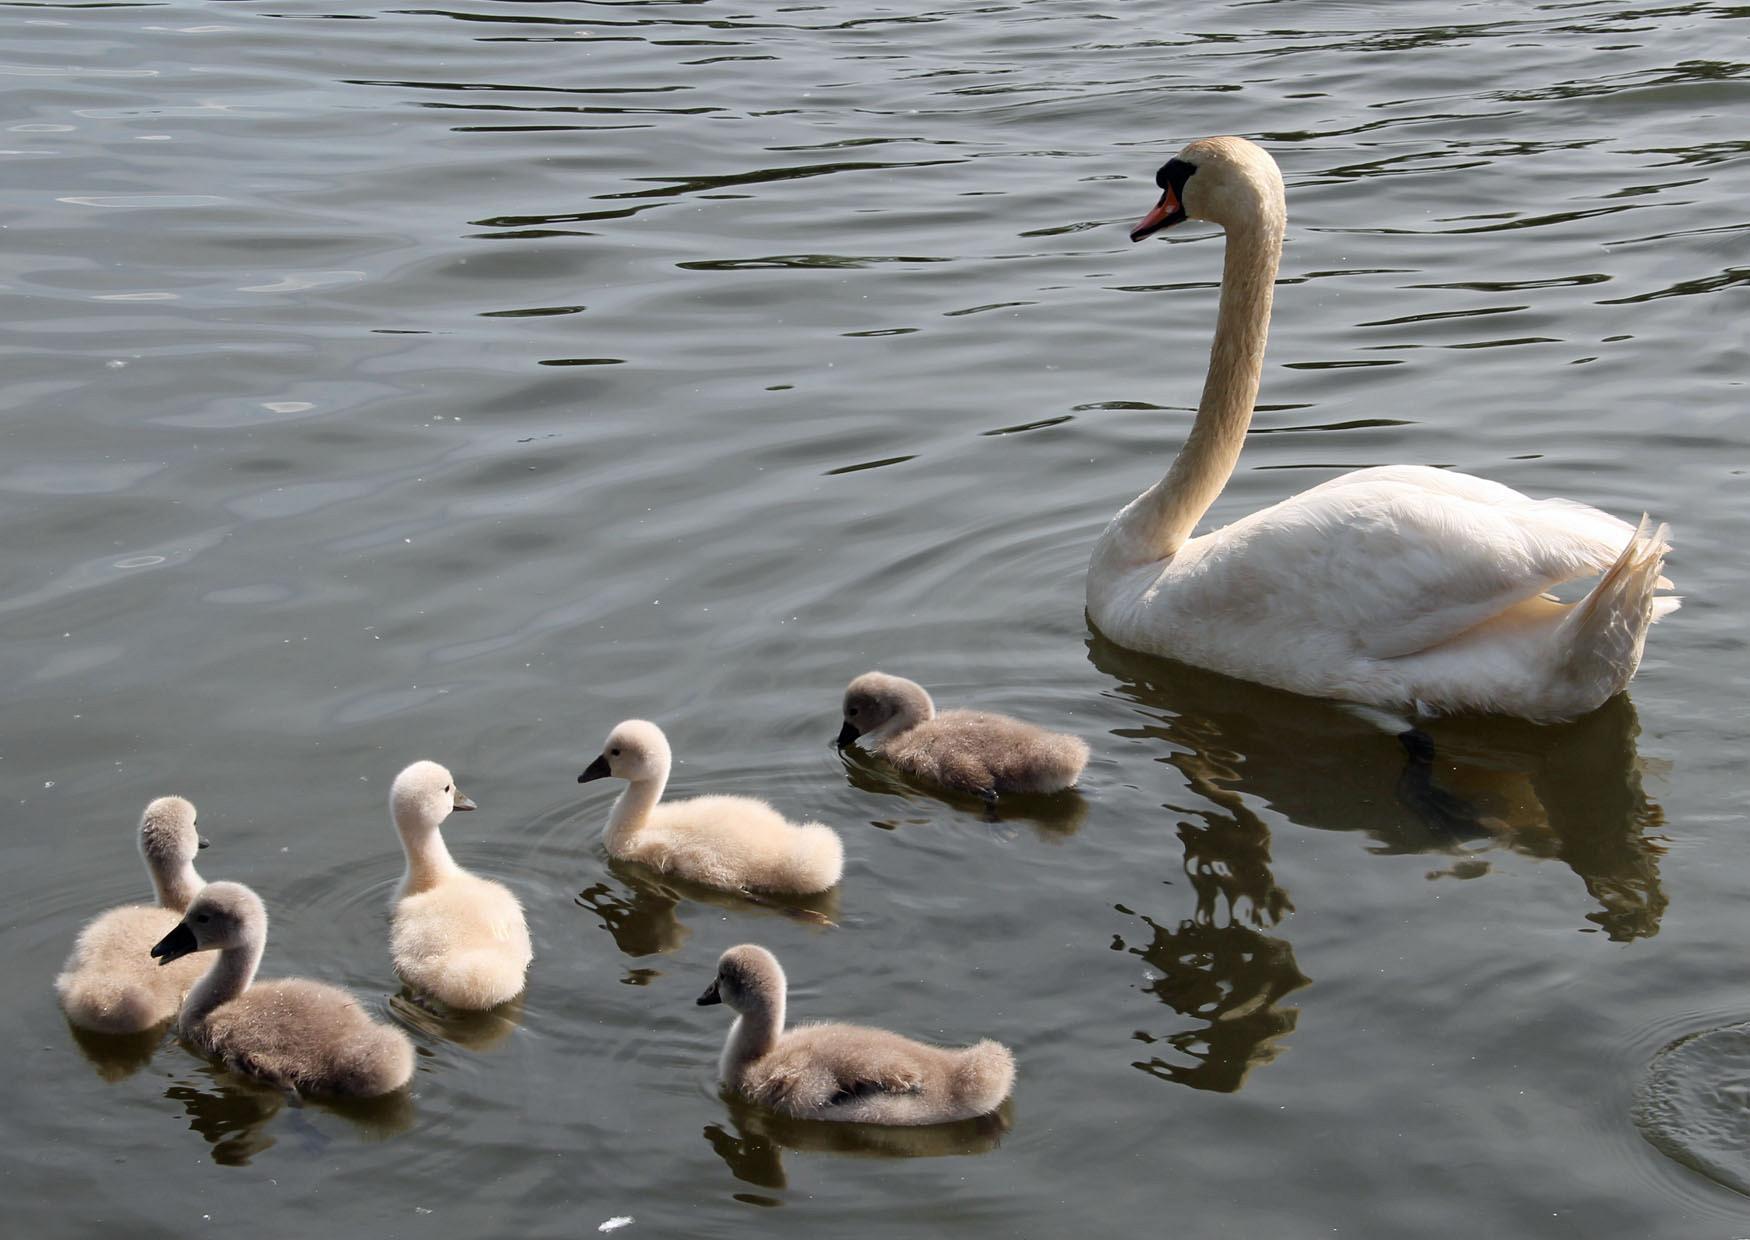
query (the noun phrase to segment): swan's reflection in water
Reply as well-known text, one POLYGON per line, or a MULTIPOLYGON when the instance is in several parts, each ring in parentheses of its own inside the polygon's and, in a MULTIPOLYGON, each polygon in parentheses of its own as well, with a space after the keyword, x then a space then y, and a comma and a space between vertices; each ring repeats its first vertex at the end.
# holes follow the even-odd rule
MULTIPOLYGON (((835 927, 839 917, 839 894, 837 888, 815 895, 760 895, 731 893, 665 875, 642 864, 609 859, 608 870, 617 883, 599 882, 578 893, 573 902, 597 915, 623 955, 637 957, 673 952, 684 943, 691 931, 678 916, 683 900, 746 913, 764 913, 823 928, 835 927)), ((633 970, 626 980, 633 984, 644 984, 648 970, 633 970)))
POLYGON ((190 1127, 212 1145, 212 1159, 218 1165, 243 1166, 285 1138, 306 1153, 323 1153, 334 1139, 320 1121, 326 1115, 338 1116, 359 1136, 379 1141, 411 1129, 416 1115, 411 1097, 405 1089, 378 1099, 303 1101, 212 1064, 201 1064, 187 1076, 171 1083, 164 1097, 183 1106, 190 1127))
POLYGON ((870 1125, 799 1119, 768 1112, 733 1094, 723 1096, 734 1133, 715 1123, 704 1128, 703 1136, 737 1179, 761 1188, 780 1189, 787 1185, 780 1150, 891 1158, 937 1157, 981 1154, 996 1148, 1012 1123, 1012 1099, 991 1114, 954 1123, 915 1127, 870 1125))
POLYGON ((1166 760, 1181 771, 1202 804, 1172 807, 1194 821, 1180 833, 1186 840, 1188 873, 1200 863, 1192 837, 1230 836, 1216 852, 1227 877, 1201 897, 1247 903, 1254 925, 1272 922, 1291 906, 1268 872, 1268 832, 1246 805, 1263 803, 1300 826, 1365 833, 1382 853, 1447 853, 1460 859, 1429 876, 1471 877, 1487 872, 1486 852, 1504 846, 1527 856, 1561 860, 1576 874, 1596 905, 1583 916, 1617 941, 1655 935, 1667 903, 1660 879, 1662 811, 1643 792, 1634 708, 1625 694, 1571 724, 1542 726, 1500 718, 1434 720, 1424 726, 1434 750, 1418 752, 1336 704, 1304 698, 1123 650, 1096 636, 1089 644, 1093 664, 1118 681, 1118 693, 1137 704, 1142 723, 1119 734, 1158 740, 1166 760))
POLYGON ((101 1034, 82 1029, 68 1021, 67 1028, 79 1050, 101 1079, 113 1083, 126 1079, 145 1066, 165 1039, 168 1025, 138 1034, 101 1034))

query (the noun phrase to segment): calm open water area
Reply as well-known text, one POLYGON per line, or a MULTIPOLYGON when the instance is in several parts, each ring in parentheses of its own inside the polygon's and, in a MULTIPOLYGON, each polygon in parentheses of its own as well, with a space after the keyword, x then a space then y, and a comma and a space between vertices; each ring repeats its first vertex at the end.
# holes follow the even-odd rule
POLYGON ((629 1215, 628 1235, 1053 1235, 1734 1237, 1750 1234, 1743 1045, 1709 1032, 1750 1019, 1746 631, 1750 8, 1690 3, 636 3, 11 3, 4 10, 0 390, 0 774, 9 806, 0 948, 9 1067, 0 1175, 15 1236, 577 1236, 629 1215), (1672 523, 1681 611, 1655 628, 1630 694, 1567 726, 1441 720, 1431 768, 1346 710, 1122 652, 1092 636, 1082 610, 1087 553, 1112 512, 1162 474, 1188 426, 1206 364, 1223 238, 1202 224, 1132 247, 1159 165, 1189 138, 1247 134, 1282 163, 1291 213, 1260 407, 1239 468, 1205 529, 1359 465, 1429 463, 1672 523), (85 918, 148 893, 133 837, 145 801, 171 791, 200 806, 204 875, 255 885, 273 916, 264 971, 340 982, 415 1037, 421 1058, 411 1095, 376 1107, 294 1106, 157 1038, 115 1046, 71 1034, 50 985, 85 918), (787 1124, 719 1098, 712 1074, 729 1016, 694 1004, 722 948, 753 939, 788 967, 792 1019, 856 1019, 951 1043, 991 1035, 1017 1052, 1017 1092, 997 1119, 911 1134, 787 1124), (820 925, 607 863, 599 831, 618 784, 574 782, 616 720, 658 719, 678 752, 672 793, 750 792, 842 830, 848 870, 820 925), (509 1012, 443 1021, 400 998, 387 955, 387 901, 403 865, 384 799, 394 772, 421 756, 447 762, 482 809, 446 826, 457 858, 519 893, 536 943, 529 991, 509 1012), (872 666, 918 678, 944 703, 1002 710, 1084 735, 1094 752, 1080 798, 1000 815, 930 797, 831 747, 844 682, 872 666), (1691 1034, 1690 1090, 1636 1103, 1649 1063, 1691 1034))

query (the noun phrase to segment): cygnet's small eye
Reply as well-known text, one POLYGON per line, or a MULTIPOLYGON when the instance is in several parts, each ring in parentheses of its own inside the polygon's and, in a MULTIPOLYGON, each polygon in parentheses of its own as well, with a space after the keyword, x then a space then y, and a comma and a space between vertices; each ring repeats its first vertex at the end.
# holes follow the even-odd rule
POLYGON ((610 750, 610 756, 616 757, 621 756, 621 749, 617 747, 610 750))
POLYGON ((210 922, 210 916, 206 914, 201 914, 196 917, 197 922, 204 924, 210 922))
POLYGON ((858 708, 854 707, 850 707, 847 711, 847 715, 852 717, 856 716, 858 712, 858 708))
POLYGON ((452 792, 452 785, 447 783, 443 791, 448 792, 452 792))

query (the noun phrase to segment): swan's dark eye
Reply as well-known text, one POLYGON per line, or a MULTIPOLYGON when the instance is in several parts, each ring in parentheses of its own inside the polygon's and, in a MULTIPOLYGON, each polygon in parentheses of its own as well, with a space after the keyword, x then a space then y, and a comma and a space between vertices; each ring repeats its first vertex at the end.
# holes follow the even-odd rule
POLYGON ((1178 158, 1170 160, 1158 170, 1156 180, 1157 186, 1163 190, 1171 189, 1175 195, 1182 198, 1185 183, 1197 170, 1196 166, 1178 158))
POLYGON ((447 783, 443 791, 448 792, 452 792, 452 785, 447 783))
POLYGON ((610 756, 618 757, 622 752, 620 748, 612 748, 610 751, 610 756))
POLYGON ((846 711, 848 717, 855 717, 858 713, 858 708, 852 707, 846 711))
POLYGON ((196 922, 204 924, 210 922, 210 916, 206 914, 201 914, 196 917, 196 922))

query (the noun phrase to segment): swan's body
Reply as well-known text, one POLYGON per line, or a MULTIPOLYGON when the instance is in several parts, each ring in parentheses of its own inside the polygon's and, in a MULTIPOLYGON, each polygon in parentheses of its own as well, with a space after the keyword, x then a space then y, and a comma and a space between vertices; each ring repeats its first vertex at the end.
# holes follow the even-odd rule
POLYGON ((411 1079, 414 1055, 411 1042, 400 1031, 372 1020, 349 991, 313 980, 292 978, 253 982, 265 944, 268 917, 256 893, 241 884, 224 882, 209 885, 197 896, 177 926, 151 949, 151 956, 168 964, 197 952, 217 949, 220 956, 183 1001, 177 1024, 179 1035, 231 1068, 281 1088, 321 1095, 373 1097, 398 1089, 411 1079))
POLYGON ((628 720, 614 728, 600 756, 579 777, 579 783, 611 776, 629 782, 611 811, 605 837, 606 850, 615 858, 641 863, 677 877, 721 889, 786 894, 816 894, 837 885, 843 870, 843 846, 836 832, 821 823, 792 823, 764 802, 750 797, 715 795, 670 802, 660 801, 672 766, 672 751, 661 729, 645 720, 628 720))
POLYGON ((1014 1078, 1014 1058, 1007 1048, 989 1039, 961 1049, 924 1044, 885 1030, 842 1024, 816 1024, 785 1030, 787 980, 776 958, 763 947, 745 944, 723 953, 716 979, 698 1001, 702 1005, 724 1002, 737 1013, 718 1066, 722 1084, 764 1107, 799 1118, 892 1125, 932 1124, 970 1118, 994 1111, 1009 1094, 1014 1078))
POLYGON ((913 681, 873 671, 856 678, 846 689, 843 705, 843 725, 836 742, 842 748, 860 739, 898 770, 946 788, 975 794, 990 800, 1007 793, 1052 793, 1074 786, 1089 757, 1088 745, 1076 736, 1052 732, 1004 715, 968 710, 937 712, 928 692, 913 681))
POLYGON ((1122 645, 1301 693, 1432 713, 1481 710, 1549 722, 1586 713, 1626 686, 1638 666, 1648 624, 1677 607, 1677 599, 1658 595, 1667 529, 1638 528, 1586 505, 1562 499, 1534 500, 1498 483, 1419 465, 1379 467, 1344 475, 1194 539, 1190 532, 1225 485, 1239 455, 1257 393, 1285 218, 1281 175, 1265 151, 1239 138, 1195 141, 1161 170, 1162 201, 1133 234, 1136 239, 1186 218, 1210 219, 1227 229, 1227 254, 1209 371, 1195 425, 1167 476, 1117 515, 1096 544, 1086 587, 1089 616, 1100 632, 1122 645), (1580 602, 1563 605, 1547 593, 1561 583, 1598 574, 1602 578, 1580 602))
POLYGON ((465 871, 451 859, 438 828, 453 810, 474 810, 475 804, 460 791, 449 771, 434 762, 418 762, 403 770, 392 786, 389 806, 406 854, 407 868, 397 893, 392 919, 391 950, 395 971, 412 989, 460 1010, 486 1010, 512 999, 523 990, 533 949, 521 904, 505 886, 465 871))
POLYGON ((204 885, 193 864, 197 849, 205 846, 197 831, 195 807, 182 797, 162 797, 150 802, 140 820, 140 849, 159 902, 157 906, 133 905, 111 909, 84 926, 54 986, 70 1022, 83 1029, 107 1034, 139 1033, 169 1021, 203 969, 195 960, 159 969, 149 958, 150 947, 178 924, 187 906, 204 885))

